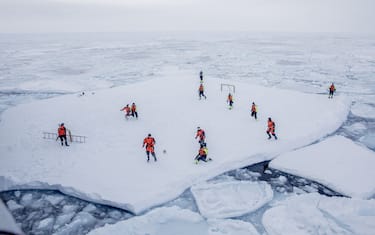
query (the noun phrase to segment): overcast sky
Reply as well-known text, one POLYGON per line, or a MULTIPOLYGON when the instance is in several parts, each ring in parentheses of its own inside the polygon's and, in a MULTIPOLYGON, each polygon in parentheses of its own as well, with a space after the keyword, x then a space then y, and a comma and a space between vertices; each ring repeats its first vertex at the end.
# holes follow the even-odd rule
POLYGON ((350 32, 375 34, 375 0, 0 0, 0 33, 47 32, 104 32, 111 31, 115 32, 132 31, 168 31, 183 30, 187 31, 196 30, 225 31, 223 30, 244 31, 319 32, 350 32))

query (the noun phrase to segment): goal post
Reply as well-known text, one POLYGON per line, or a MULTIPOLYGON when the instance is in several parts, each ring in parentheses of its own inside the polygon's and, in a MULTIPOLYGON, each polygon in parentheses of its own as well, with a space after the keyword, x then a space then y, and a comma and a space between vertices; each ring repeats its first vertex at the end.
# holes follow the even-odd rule
POLYGON ((221 91, 225 90, 224 89, 229 91, 230 92, 236 93, 235 92, 235 87, 234 85, 221 83, 221 91))

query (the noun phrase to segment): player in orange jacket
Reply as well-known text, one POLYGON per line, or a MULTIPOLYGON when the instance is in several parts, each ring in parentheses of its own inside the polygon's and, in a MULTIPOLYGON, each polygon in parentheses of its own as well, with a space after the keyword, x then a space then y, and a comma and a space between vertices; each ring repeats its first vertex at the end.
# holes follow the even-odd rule
POLYGON ((334 87, 334 83, 333 82, 329 88, 329 97, 327 98, 333 98, 334 93, 336 90, 335 85, 334 87))
POLYGON ((67 142, 66 133, 66 129, 64 125, 64 123, 61 123, 58 129, 58 138, 60 138, 62 147, 63 145, 64 139, 65 141, 65 145, 68 146, 69 146, 67 142))
POLYGON ((205 94, 204 93, 204 89, 203 84, 200 84, 198 91, 199 91, 199 98, 200 100, 202 96, 206 99, 207 98, 205 94))
POLYGON ((142 147, 146 147, 147 161, 148 163, 150 159, 149 157, 150 153, 154 158, 155 163, 157 160, 154 150, 154 146, 156 142, 154 138, 150 135, 152 134, 148 134, 148 136, 144 139, 142 147))
POLYGON ((196 134, 195 139, 199 138, 199 141, 198 141, 202 148, 203 144, 205 144, 205 140, 206 136, 205 135, 205 131, 199 127, 197 127, 197 131, 196 134))
POLYGON ((131 110, 131 114, 134 118, 134 116, 138 119, 137 107, 136 107, 135 103, 132 103, 131 110))
POLYGON ((125 118, 128 119, 128 118, 131 114, 131 110, 129 106, 129 105, 128 103, 125 107, 120 110, 120 111, 124 111, 125 113, 125 118))
POLYGON ((257 120, 257 107, 253 101, 251 109, 251 116, 254 116, 255 120, 257 120))
POLYGON ((268 139, 271 139, 271 133, 274 137, 276 141, 277 139, 277 137, 275 133, 275 124, 269 116, 268 121, 268 128, 266 132, 267 133, 269 137, 268 139))
POLYGON ((198 154, 195 158, 195 164, 198 164, 199 161, 203 161, 205 162, 213 160, 211 158, 207 158, 208 150, 206 146, 206 144, 203 144, 200 148, 198 154))
POLYGON ((227 101, 229 104, 229 109, 232 109, 233 107, 233 97, 231 93, 229 93, 228 96, 227 101))

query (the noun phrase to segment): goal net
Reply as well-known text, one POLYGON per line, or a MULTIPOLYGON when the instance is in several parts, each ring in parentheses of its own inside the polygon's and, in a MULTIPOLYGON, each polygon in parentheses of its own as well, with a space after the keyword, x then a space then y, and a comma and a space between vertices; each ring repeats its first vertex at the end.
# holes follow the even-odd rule
POLYGON ((235 93, 235 86, 230 84, 226 84, 222 83, 221 86, 221 91, 227 91, 231 93, 235 93))

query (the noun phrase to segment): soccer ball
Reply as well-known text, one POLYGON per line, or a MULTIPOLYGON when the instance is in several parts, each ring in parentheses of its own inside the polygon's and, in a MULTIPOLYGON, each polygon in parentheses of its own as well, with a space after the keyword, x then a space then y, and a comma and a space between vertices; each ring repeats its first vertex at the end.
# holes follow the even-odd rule
POLYGON ((168 153, 167 152, 164 148, 163 153, 164 154, 168 153))

